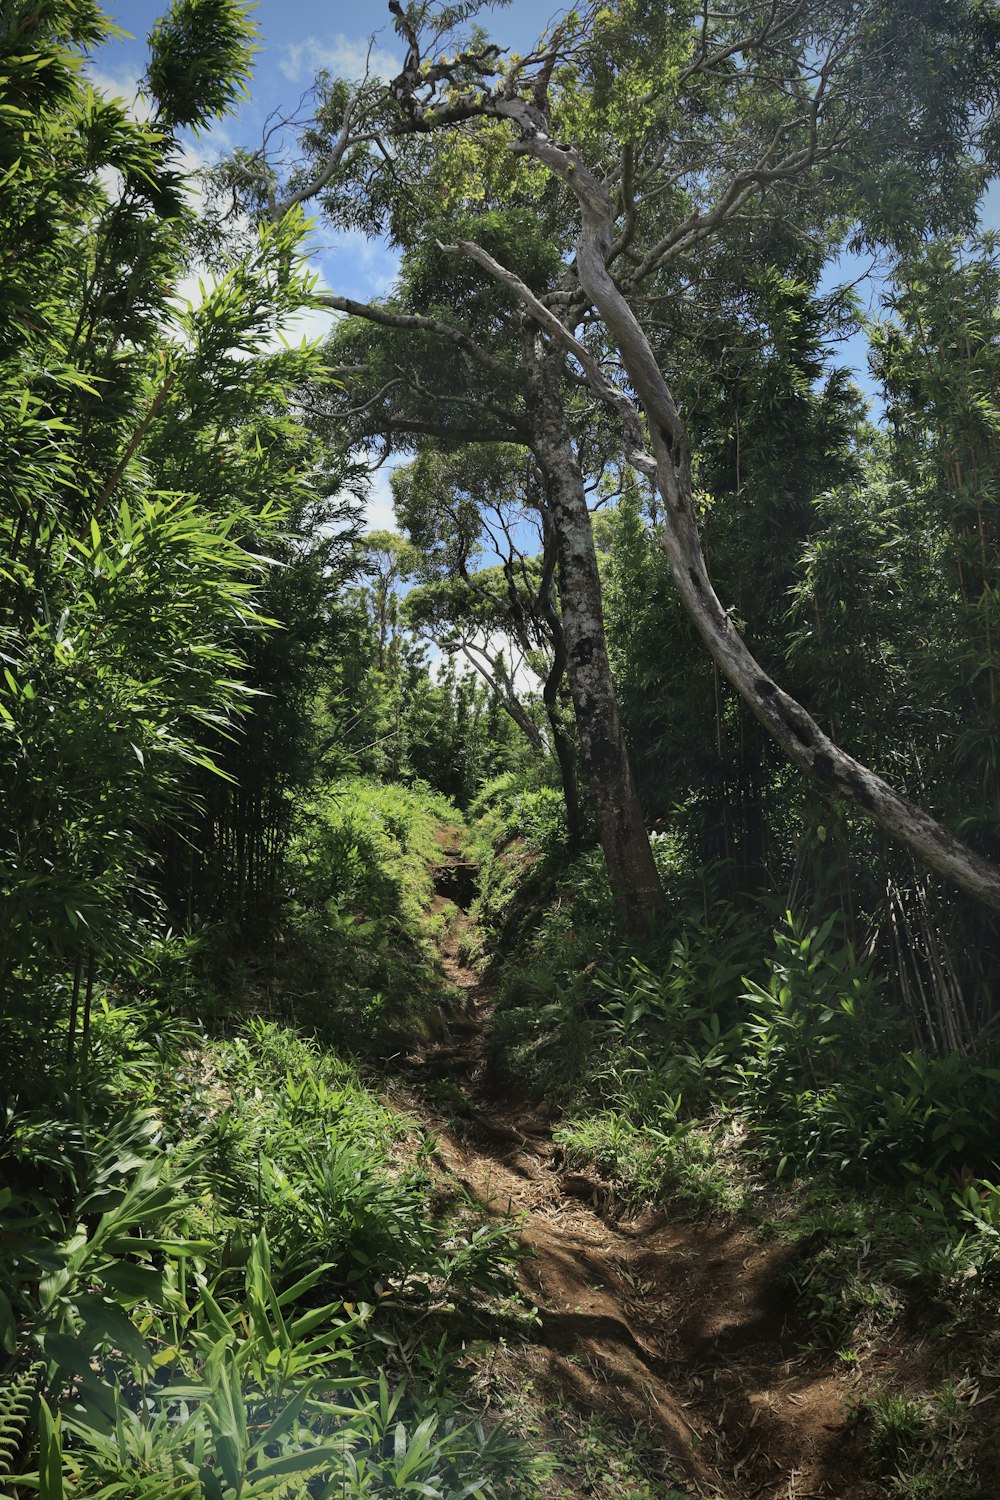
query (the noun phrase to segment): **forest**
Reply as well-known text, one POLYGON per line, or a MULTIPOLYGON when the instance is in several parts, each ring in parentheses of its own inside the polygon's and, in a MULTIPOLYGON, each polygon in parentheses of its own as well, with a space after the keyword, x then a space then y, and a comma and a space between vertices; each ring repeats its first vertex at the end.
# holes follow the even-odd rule
POLYGON ((1000 234, 990 227, 1000 166, 1000 3, 984 0, 598 0, 555 15, 524 54, 494 40, 499 0, 392 0, 379 16, 404 61, 396 75, 319 73, 252 147, 231 146, 194 175, 185 148, 252 98, 261 21, 243 0, 168 0, 148 39, 140 108, 94 85, 93 62, 117 28, 98 0, 4 0, 0 39, 0 1500, 306 1500, 622 1500, 996 1500, 1000 1475, 1000 234), (309 260, 316 227, 393 251, 393 285, 367 302, 320 283, 309 260), (389 475, 396 526, 366 523, 372 484, 389 475), (320 339, 282 336, 304 309, 328 318, 320 339))

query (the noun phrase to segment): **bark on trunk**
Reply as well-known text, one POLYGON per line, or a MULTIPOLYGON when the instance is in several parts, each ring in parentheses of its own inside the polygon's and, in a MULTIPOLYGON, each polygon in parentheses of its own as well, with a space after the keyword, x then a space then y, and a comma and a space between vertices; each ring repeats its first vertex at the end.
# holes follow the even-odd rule
POLYGON ((558 763, 566 813, 568 841, 571 847, 579 848, 583 841, 584 827, 579 784, 577 747, 564 726, 559 710, 560 691, 566 678, 567 656, 565 636, 554 584, 557 555, 556 539, 551 513, 545 508, 541 513, 543 532, 543 579, 539 594, 539 608, 552 640, 553 662, 543 687, 543 700, 551 731, 554 752, 558 763))
POLYGON ((573 848, 579 848, 583 840, 583 822, 580 798, 576 748, 561 722, 558 705, 559 688, 564 675, 565 649, 557 655, 556 662, 543 687, 543 701, 549 723, 555 757, 558 763, 566 813, 568 843, 573 848))
POLYGON ((961 842, 950 831, 835 744, 797 701, 775 684, 752 655, 718 599, 707 572, 692 504, 689 446, 686 429, 639 322, 609 274, 606 263, 612 242, 612 212, 607 193, 574 150, 554 144, 540 126, 538 113, 520 101, 507 101, 496 111, 518 121, 524 133, 516 148, 545 162, 576 193, 583 214, 576 261, 580 282, 619 350, 630 383, 642 405, 653 449, 652 456, 645 452, 643 427, 633 403, 607 380, 596 363, 565 328, 523 288, 522 298, 563 346, 573 349, 595 389, 623 415, 631 463, 655 482, 666 507, 667 521, 661 538, 680 597, 710 654, 758 719, 794 763, 827 793, 856 807, 940 873, 992 910, 1000 911, 1000 869, 961 842))
POLYGON ((527 364, 534 429, 533 451, 545 481, 547 502, 556 539, 567 671, 580 739, 583 763, 612 892, 623 928, 633 932, 647 932, 666 906, 633 780, 620 723, 605 641, 601 589, 582 474, 570 437, 559 386, 563 357, 560 350, 546 349, 540 337, 534 335, 527 364))

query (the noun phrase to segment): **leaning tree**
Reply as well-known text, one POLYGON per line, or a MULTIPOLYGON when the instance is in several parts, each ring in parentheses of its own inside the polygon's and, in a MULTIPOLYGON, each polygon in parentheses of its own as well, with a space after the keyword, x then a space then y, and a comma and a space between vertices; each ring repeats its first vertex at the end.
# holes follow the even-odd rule
MULTIPOLYGON (((927 228, 967 227, 997 147, 996 102, 1000 29, 996 4, 837 0, 804 8, 794 0, 750 0, 720 9, 625 0, 572 13, 525 56, 506 57, 480 31, 455 51, 450 29, 466 24, 476 8, 390 2, 407 56, 387 94, 371 80, 354 90, 341 83, 324 91, 303 169, 283 186, 262 155, 251 163, 270 213, 315 196, 338 222, 385 233, 417 253, 463 268, 450 278, 488 307, 487 282, 494 283, 493 321, 475 338, 443 285, 432 311, 322 297, 324 304, 405 334, 432 333, 450 362, 459 407, 465 371, 475 367, 489 389, 492 348, 519 339, 525 424, 519 434, 545 471, 556 534, 568 661, 586 767, 601 826, 601 775, 621 745, 599 735, 588 744, 588 721, 617 724, 617 709, 600 697, 609 681, 592 541, 576 438, 566 410, 583 387, 615 417, 627 461, 657 490, 663 509, 662 541, 678 597, 717 666, 788 757, 830 795, 860 810, 970 894, 1000 910, 1000 871, 830 739, 804 708, 761 668, 713 589, 698 536, 689 431, 652 346, 648 309, 675 296, 703 247, 728 228, 740 226, 749 243, 778 221, 833 245, 850 232, 863 241, 899 246, 927 228)), ((618 845, 625 879, 616 881, 611 790, 602 837, 619 905, 629 905, 627 865, 640 843, 618 845)))

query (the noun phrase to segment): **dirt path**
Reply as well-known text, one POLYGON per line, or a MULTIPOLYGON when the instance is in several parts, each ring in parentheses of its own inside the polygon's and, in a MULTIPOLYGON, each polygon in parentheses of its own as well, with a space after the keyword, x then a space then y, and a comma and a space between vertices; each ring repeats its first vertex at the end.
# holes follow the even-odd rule
MULTIPOLYGON (((544 1114, 527 1101, 491 1094, 485 1079, 484 1052, 493 1002, 492 990, 459 956, 466 917, 461 912, 451 924, 442 952, 445 971, 465 1003, 448 1036, 425 1051, 418 1069, 426 1078, 446 1076, 461 1087, 469 1103, 468 1120, 454 1128, 423 1112, 439 1139, 439 1155, 447 1171, 489 1208, 524 1215, 522 1286, 540 1310, 540 1342, 519 1353, 533 1382, 559 1390, 568 1408, 600 1413, 643 1431, 655 1446, 657 1475, 666 1496, 674 1485, 689 1494, 739 1500, 858 1500, 870 1493, 844 1410, 850 1379, 841 1366, 805 1356, 795 1337, 794 1308, 783 1273, 786 1251, 738 1227, 652 1213, 629 1221, 617 1217, 610 1188, 592 1175, 566 1172, 544 1114)), ((438 910, 468 885, 467 872, 445 840, 439 877, 438 910)))

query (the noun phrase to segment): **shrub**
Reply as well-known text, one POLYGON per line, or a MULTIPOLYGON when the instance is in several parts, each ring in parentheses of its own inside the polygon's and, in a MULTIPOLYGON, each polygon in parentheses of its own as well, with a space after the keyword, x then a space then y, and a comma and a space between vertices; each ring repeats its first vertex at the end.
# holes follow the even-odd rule
POLYGON ((443 827, 462 829, 459 815, 446 799, 422 785, 388 785, 361 778, 350 778, 330 784, 300 811, 287 863, 290 907, 278 968, 278 991, 292 1006, 295 1017, 335 1038, 338 1043, 377 1049, 396 1048, 409 1037, 433 1027, 443 997, 437 970, 430 910, 434 889, 433 865, 442 853, 435 834, 443 827))
POLYGON ((136 1045, 129 1026, 112 1016, 104 1042, 117 1092, 117 1107, 99 1127, 83 1106, 74 1114, 11 1114, 0 1149, 0 1167, 9 1184, 0 1194, 0 1343, 8 1359, 0 1381, 0 1453, 14 1485, 49 1496, 98 1493, 141 1500, 222 1500, 297 1492, 341 1497, 388 1493, 456 1500, 462 1495, 509 1495, 531 1468, 521 1446, 499 1428, 487 1434, 461 1406, 447 1327, 439 1340, 432 1320, 435 1296, 448 1308, 499 1288, 509 1295, 515 1252, 510 1226, 469 1215, 434 1221, 420 1158, 398 1152, 411 1128, 364 1088, 354 1068, 273 1022, 255 1020, 229 1041, 201 1041, 141 1078, 129 1069, 136 1045), (415 1307, 425 1348, 418 1378, 405 1389, 384 1366, 408 1340, 415 1307))

